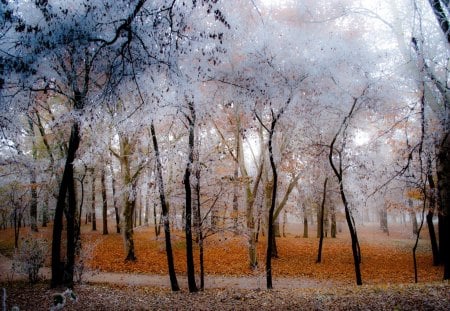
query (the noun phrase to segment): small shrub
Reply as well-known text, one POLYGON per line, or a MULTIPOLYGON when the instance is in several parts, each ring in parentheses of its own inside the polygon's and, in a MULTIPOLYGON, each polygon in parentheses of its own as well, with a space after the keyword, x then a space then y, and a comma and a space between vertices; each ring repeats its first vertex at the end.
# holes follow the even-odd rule
POLYGON ((29 283, 36 283, 39 279, 39 270, 44 264, 48 249, 48 244, 45 240, 33 238, 34 237, 30 236, 23 239, 22 240, 19 247, 15 252, 13 258, 13 269, 15 272, 27 274, 29 279, 29 283))

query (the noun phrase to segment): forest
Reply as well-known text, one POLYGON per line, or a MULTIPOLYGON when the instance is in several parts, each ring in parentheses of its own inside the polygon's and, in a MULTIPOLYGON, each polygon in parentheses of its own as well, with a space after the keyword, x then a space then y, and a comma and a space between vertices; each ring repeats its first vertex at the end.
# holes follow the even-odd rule
POLYGON ((366 1, 362 0, 303 1, 287 0, 140 0, 120 1, 98 0, 0 0, 0 282, 3 310, 32 308, 38 302, 45 309, 183 309, 202 310, 215 309, 226 301, 225 309, 391 309, 446 309, 450 300, 450 21, 449 0, 366 1), (105 301, 114 294, 130 303, 105 301), (155 304, 135 306, 143 299, 155 304))

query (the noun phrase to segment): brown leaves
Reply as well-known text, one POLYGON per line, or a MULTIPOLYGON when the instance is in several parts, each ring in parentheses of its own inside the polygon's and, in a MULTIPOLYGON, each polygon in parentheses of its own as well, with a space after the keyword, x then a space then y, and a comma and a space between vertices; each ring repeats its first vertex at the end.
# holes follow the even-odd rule
MULTIPOLYGON (((333 280, 353 284, 355 279, 355 275, 349 238, 343 233, 336 239, 325 238, 321 264, 315 263, 317 255, 318 240, 314 238, 307 239, 290 237, 277 239, 279 258, 273 261, 273 272, 275 276, 294 277, 307 277, 322 280, 333 280)), ((149 227, 135 232, 136 262, 124 262, 123 239, 120 235, 110 235, 103 238, 99 243, 90 262, 91 267, 104 271, 161 274, 167 274, 167 264, 163 238, 155 239, 153 232, 149 227)), ((374 241, 368 239, 361 242, 362 259, 361 270, 364 284, 396 283, 413 282, 413 263, 409 240, 391 240, 387 237, 383 240, 378 239, 374 241)), ((258 260, 260 267, 257 271, 252 271, 248 266, 247 243, 244 237, 236 236, 211 236, 205 243, 205 273, 217 275, 253 275, 264 272, 265 252, 265 242, 258 242, 258 260)), ((437 281, 442 279, 442 267, 433 267, 430 252, 423 251, 418 253, 419 281, 437 281)), ((172 240, 175 260, 176 271, 181 274, 186 272, 185 243, 183 233, 177 232, 172 240)), ((198 248, 195 247, 196 269, 199 270, 198 255, 198 248)), ((424 244, 430 242, 423 240, 424 244)))

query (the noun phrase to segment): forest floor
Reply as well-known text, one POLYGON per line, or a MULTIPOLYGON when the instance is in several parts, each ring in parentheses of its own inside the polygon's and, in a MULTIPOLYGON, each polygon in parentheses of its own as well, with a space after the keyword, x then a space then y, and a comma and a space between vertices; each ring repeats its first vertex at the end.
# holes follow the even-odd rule
MULTIPOLYGON (((243 237, 230 235, 216 235, 207 240, 205 246, 205 291, 192 295, 186 293, 185 254, 184 240, 180 232, 175 232, 173 240, 176 267, 181 293, 170 293, 163 238, 154 236, 152 228, 142 227, 135 231, 135 243, 138 260, 134 263, 124 263, 122 237, 116 233, 103 236, 100 232, 91 232, 87 227, 83 229, 84 260, 86 265, 81 284, 77 285, 75 290, 80 299, 67 309, 104 310, 173 309, 207 310, 220 308, 225 310, 250 309, 268 310, 301 309, 327 310, 332 309, 369 309, 374 310, 399 309, 447 310, 450 303, 450 284, 442 281, 442 267, 432 267, 428 240, 426 236, 420 240, 417 253, 419 284, 411 284, 414 279, 411 248, 414 243, 406 229, 399 227, 387 236, 370 226, 359 230, 363 259, 361 266, 364 286, 354 286, 354 273, 349 240, 344 231, 335 239, 325 238, 322 263, 316 264, 317 239, 291 236, 278 239, 279 258, 274 260, 274 291, 265 290, 265 269, 250 270, 246 263, 246 243, 243 237)), ((0 256, 0 287, 6 287, 9 308, 15 303, 22 310, 48 310, 54 290, 48 289, 48 282, 26 286, 25 277, 11 272, 11 233, 2 230, 0 237, 0 252, 7 256, 0 256)), ((264 243, 260 243, 258 253, 260 262, 264 261, 264 243)), ((44 238, 50 236, 51 228, 40 230, 39 235, 44 238)), ((43 278, 48 279, 50 272, 48 267, 42 269, 43 278)), ((22 236, 28 235, 23 229, 22 236)))

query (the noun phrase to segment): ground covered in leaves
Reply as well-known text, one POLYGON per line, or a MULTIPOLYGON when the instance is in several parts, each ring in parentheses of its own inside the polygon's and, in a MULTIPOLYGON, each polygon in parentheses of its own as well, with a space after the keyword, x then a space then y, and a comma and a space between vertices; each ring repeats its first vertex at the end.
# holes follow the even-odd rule
MULTIPOLYGON (((347 286, 338 288, 316 289, 252 290, 216 289, 190 294, 185 291, 175 292, 159 288, 147 287, 121 287, 103 284, 89 285, 77 285, 74 291, 78 298, 78 302, 67 301, 64 310, 212 310, 448 310, 450 303, 450 285, 447 281, 439 283, 379 286, 375 285, 357 286, 347 286)), ((7 294, 7 311, 16 305, 22 310, 49 310, 52 303, 53 294, 58 291, 48 289, 48 284, 42 284, 31 285, 21 282, 16 282, 12 284, 0 284, 0 288, 6 286, 7 294)))
MULTIPOLYGON (((318 239, 314 237, 304 238, 292 236, 277 239, 279 257, 273 261, 273 275, 283 277, 301 277, 322 280, 334 280, 348 284, 354 284, 355 276, 350 240, 347 233, 343 232, 336 239, 326 238, 323 245, 322 263, 316 264, 318 243, 318 239)), ((360 239, 362 258, 361 272, 364 284, 403 283, 414 282, 414 276, 412 250, 414 240, 400 228, 387 236, 376 228, 361 228, 360 239)), ((143 227, 135 232, 135 243, 137 262, 124 262, 123 238, 116 234, 103 236, 86 232, 86 238, 91 239, 89 243, 95 246, 89 261, 90 267, 101 271, 156 274, 167 275, 167 264, 163 237, 155 238, 152 228, 143 227)), ((265 236, 258 244, 258 260, 261 266, 256 271, 248 268, 247 242, 244 237, 229 235, 215 235, 205 242, 205 275, 252 276, 264 273, 265 251, 265 236)), ((443 267, 433 267, 429 240, 425 237, 420 240, 417 256, 419 282, 442 281, 443 267)), ((173 245, 176 269, 178 273, 185 274, 186 268, 185 241, 182 233, 176 232, 173 236, 173 245)), ((198 250, 196 249, 196 260, 198 257, 198 250)), ((197 259, 196 268, 200 266, 197 259)))

